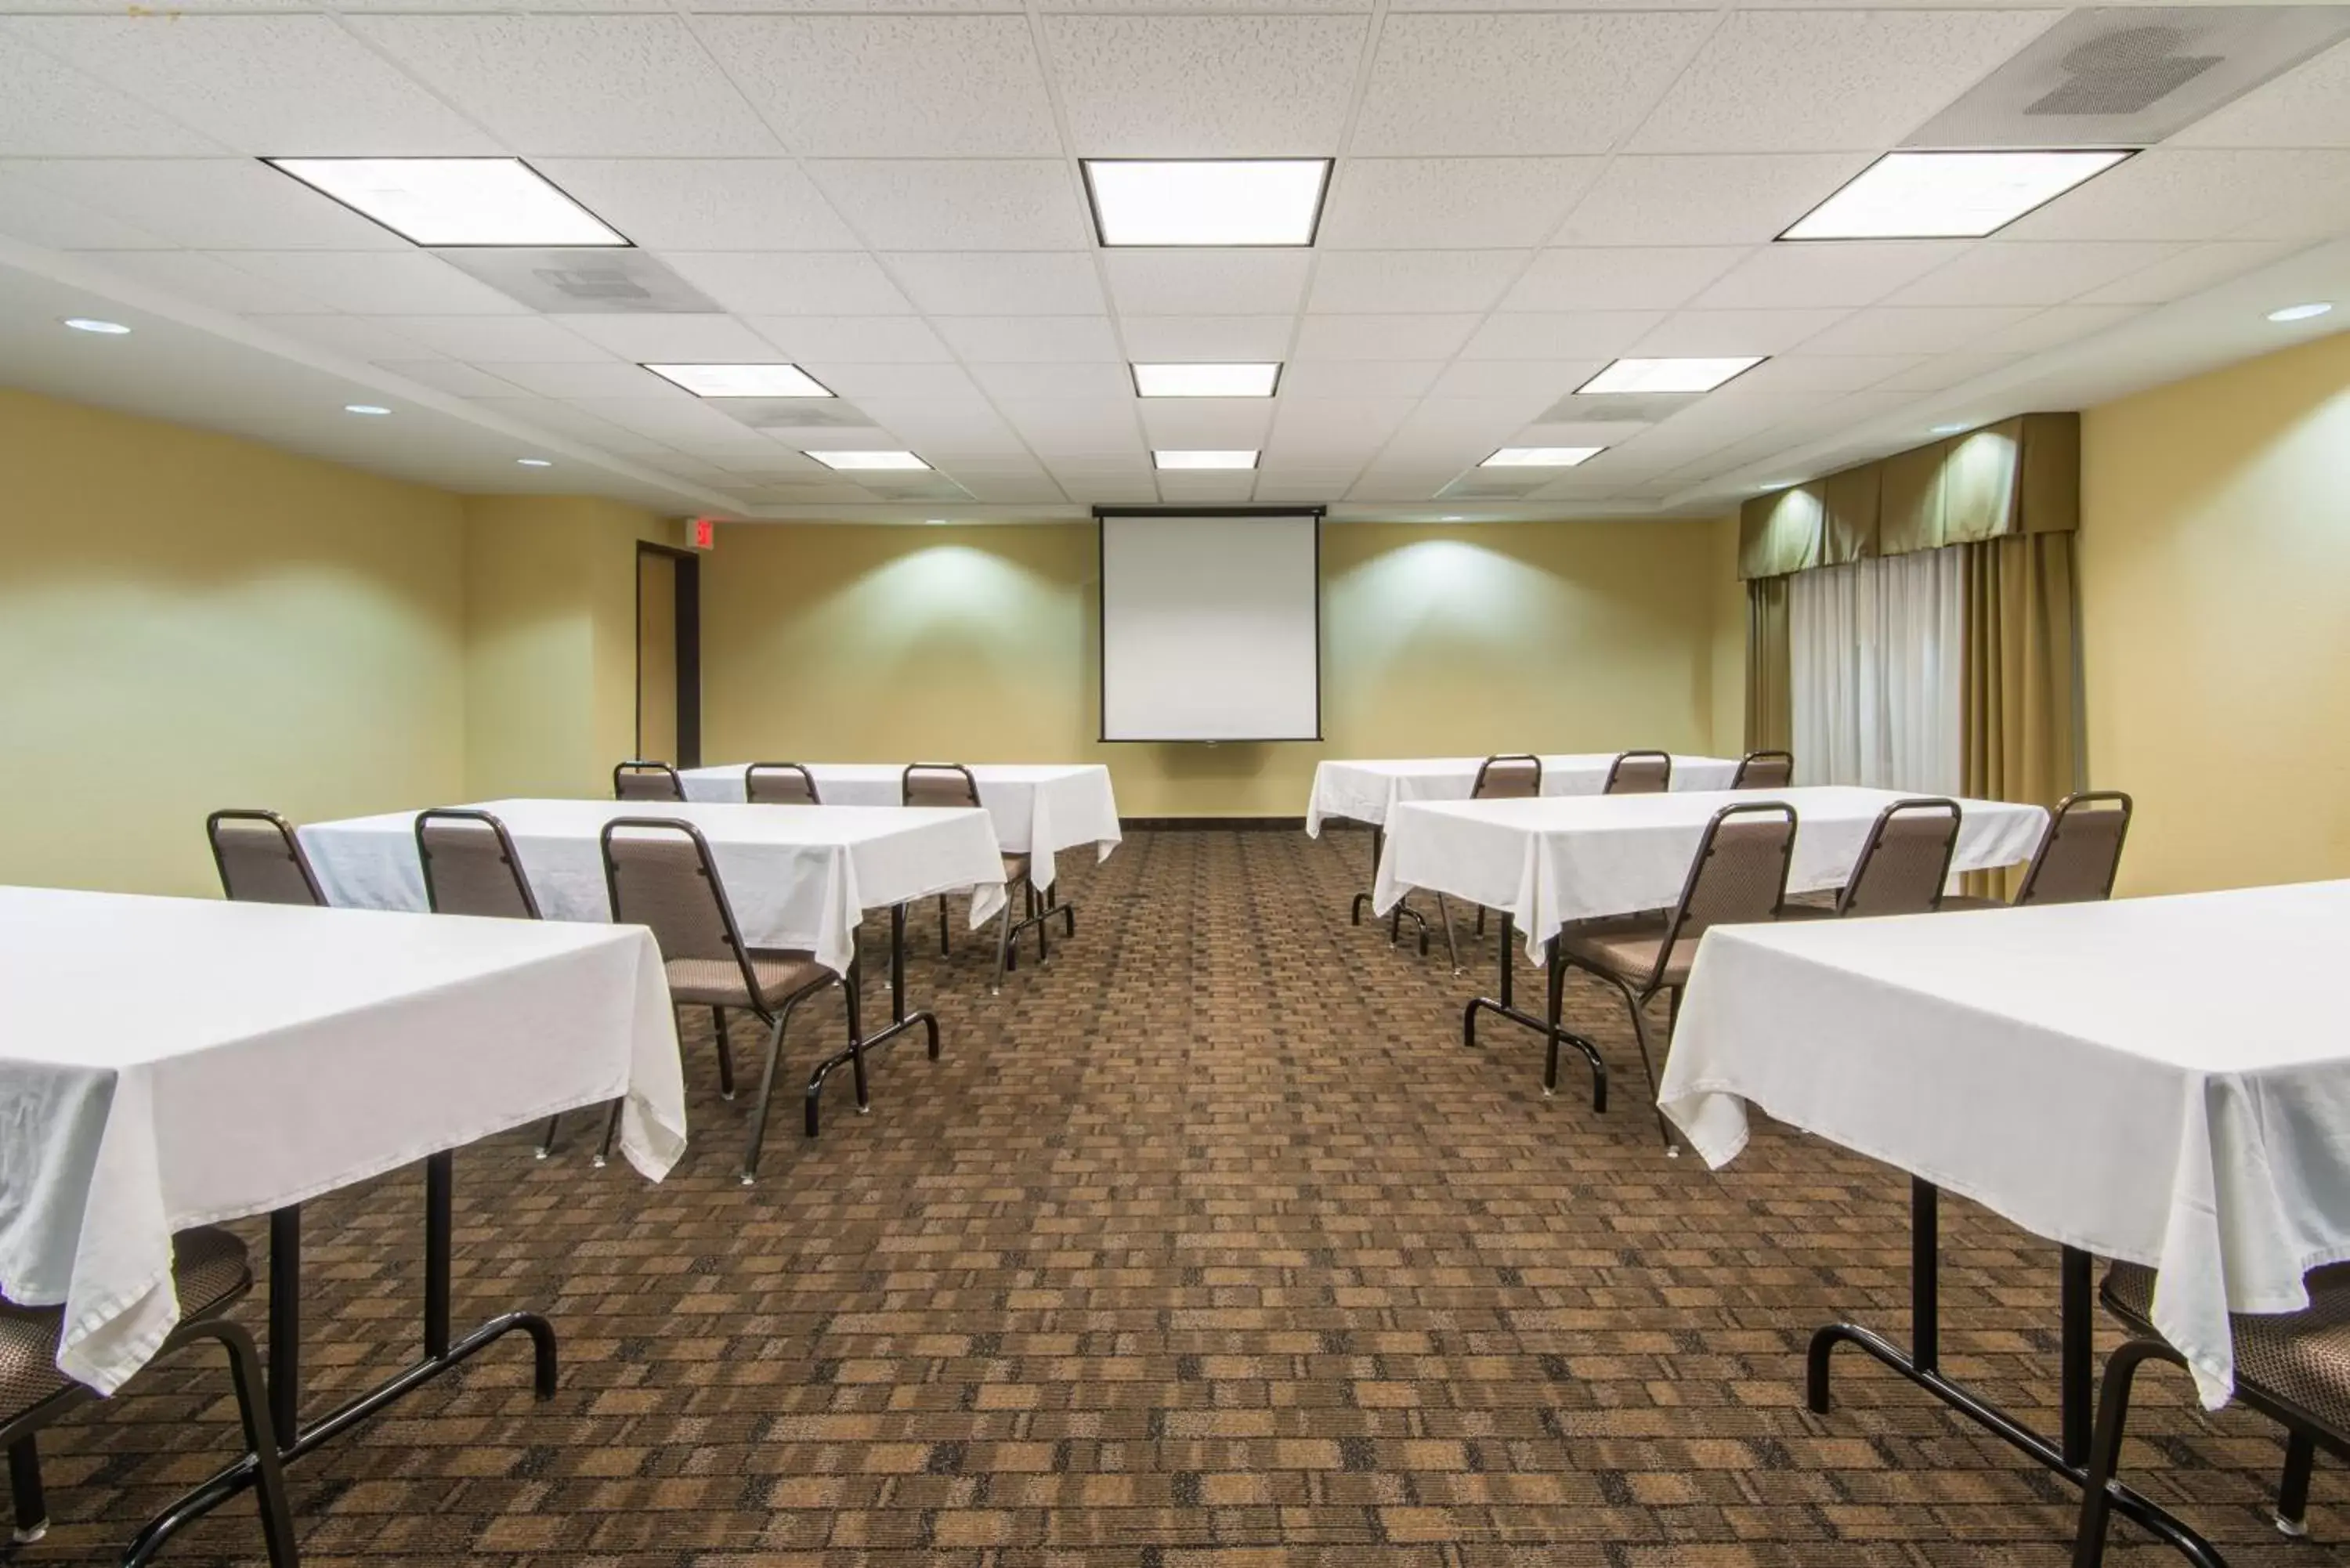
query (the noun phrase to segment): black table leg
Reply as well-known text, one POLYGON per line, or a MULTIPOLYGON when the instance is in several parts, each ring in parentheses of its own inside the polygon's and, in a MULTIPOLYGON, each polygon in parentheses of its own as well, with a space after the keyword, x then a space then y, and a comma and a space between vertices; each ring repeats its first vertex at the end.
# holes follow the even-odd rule
MULTIPOLYGON (((1831 1354, 1837 1345, 1848 1343, 2079 1488, 2089 1484, 2086 1464, 2095 1391, 2092 1257, 2076 1248, 2062 1248, 2060 1396, 2061 1447, 1944 1376, 1939 1368, 1939 1303, 1938 1188, 1913 1176, 1911 1312, 1914 1344, 1908 1355, 1874 1330, 1849 1322, 1826 1324, 1810 1340, 1806 1369, 1807 1405, 1816 1415, 1829 1412, 1831 1354)), ((2112 1509, 2147 1530, 2205 1568, 2225 1568, 2222 1558, 2199 1534, 2163 1509, 2116 1481, 2106 1485, 2112 1509)))
MULTIPOLYGON (((1409 918, 1417 927, 1419 952, 1422 958, 1429 954, 1430 935, 1426 917, 1408 904, 1408 897, 1399 902, 1390 917, 1390 944, 1400 939, 1400 923, 1409 918)), ((1371 857, 1372 882, 1375 889, 1385 838, 1383 826, 1371 824, 1371 857)), ((1355 894, 1350 904, 1350 923, 1360 926, 1365 909, 1374 901, 1375 893, 1367 890, 1355 894)))
POLYGON ((1503 909, 1499 919, 1500 959, 1496 997, 1474 997, 1464 1007, 1462 1027, 1464 1046, 1476 1046, 1476 1024, 1480 1012, 1487 1012, 1544 1035, 1547 1045, 1544 1096, 1550 1098, 1555 1088, 1559 1044, 1571 1044, 1585 1057, 1592 1074, 1594 1111, 1605 1113, 1607 1102, 1607 1067, 1593 1042, 1562 1026, 1565 963, 1561 941, 1555 937, 1545 944, 1546 1015, 1537 1018, 1514 1004, 1514 916, 1503 909))
MULTIPOLYGON (((861 1036, 861 1023, 852 1012, 850 1029, 853 1044, 819 1063, 812 1071, 807 1088, 806 1136, 816 1137, 816 1111, 824 1082, 832 1071, 886 1044, 918 1024, 926 1032, 926 1054, 931 1061, 941 1058, 941 1036, 936 1015, 929 1010, 909 1011, 906 999, 904 969, 906 908, 902 903, 890 908, 889 984, 892 1022, 872 1036, 861 1036)), ((859 965, 852 961, 851 972, 844 978, 844 984, 852 988, 861 983, 859 965)), ((1003 918, 1012 918, 1008 906, 1003 918)))

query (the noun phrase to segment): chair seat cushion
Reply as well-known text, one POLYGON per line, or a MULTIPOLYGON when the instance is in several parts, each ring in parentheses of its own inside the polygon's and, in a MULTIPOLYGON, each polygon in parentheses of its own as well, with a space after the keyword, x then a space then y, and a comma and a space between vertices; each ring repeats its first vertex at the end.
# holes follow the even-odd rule
MULTIPOLYGON (((2230 1316, 2237 1384, 2296 1407, 2337 1431, 2350 1430, 2350 1265, 2335 1265, 2310 1272, 2305 1281, 2312 1304, 2301 1313, 2279 1314, 2235 1314, 2230 1316)), ((2103 1295, 2116 1313, 2141 1333, 2154 1333, 2150 1321, 2157 1271, 2135 1264, 2115 1263, 2104 1282, 2103 1295)))
POLYGON ((1002 864, 1005 881, 1007 886, 1026 877, 1030 869, 1031 857, 1025 854, 1015 855, 1006 854, 1002 856, 1002 864))
MULTIPOLYGON (((54 1365, 65 1320, 63 1307, 31 1308, 0 1301, 0 1423, 5 1423, 73 1385, 54 1365)), ((173 1282, 183 1322, 212 1315, 244 1293, 253 1282, 247 1249, 233 1233, 215 1227, 201 1227, 174 1236, 173 1282)))
MULTIPOLYGON (((1561 935, 1566 954, 1575 961, 1636 986, 1646 985, 1654 971, 1667 933, 1664 921, 1635 919, 1619 921, 1600 921, 1569 928, 1561 935)), ((1695 938, 1678 941, 1659 983, 1669 987, 1685 984, 1699 945, 1695 938)))
POLYGON ((672 1000, 676 1003, 775 1009, 795 993, 832 978, 832 971, 816 962, 810 953, 785 950, 754 951, 749 958, 762 994, 755 1002, 746 991, 740 966, 731 960, 670 960, 664 967, 672 1000))

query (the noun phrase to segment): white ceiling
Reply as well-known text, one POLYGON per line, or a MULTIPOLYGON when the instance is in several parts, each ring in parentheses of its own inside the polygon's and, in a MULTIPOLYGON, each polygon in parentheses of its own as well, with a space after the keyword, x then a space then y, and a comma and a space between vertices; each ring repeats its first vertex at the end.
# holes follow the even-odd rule
POLYGON ((1717 510, 1743 493, 1919 441, 1929 426, 2087 402, 2350 323, 2350 44, 2319 56, 1990 240, 1772 247, 1773 236, 2065 15, 2045 7, 1419 0, 535 0, 470 12, 464 0, 203 0, 128 16, 115 0, 0 0, 0 381, 246 434, 357 465, 469 490, 594 490, 660 506, 750 517, 1041 517, 1155 500, 1322 502, 1341 517, 1523 516, 1717 510), (260 156, 519 154, 726 309, 718 316, 542 316, 255 161, 260 156), (1103 252, 1090 241, 1078 157, 1326 154, 1339 160, 1317 246, 1305 251, 1103 252), (636 360, 796 361, 869 421, 816 432, 755 430, 637 368, 636 360), (1612 356, 1773 355, 1718 393, 1606 424, 1555 404, 1612 356), (1277 400, 1138 401, 1128 359, 1283 359, 1277 400), (799 449, 902 445, 919 452, 971 499, 891 503, 799 449), (1497 446, 1606 444, 1590 463, 1500 501, 1442 495, 1497 446), (1256 473, 1154 474, 1151 447, 1263 447, 1256 473), (2283 329, 2261 314, 2309 296, 2343 301, 2334 317, 2283 329), (62 331, 62 315, 108 315, 138 328, 120 339, 62 331), (391 405, 390 420, 342 415, 354 400, 391 405))

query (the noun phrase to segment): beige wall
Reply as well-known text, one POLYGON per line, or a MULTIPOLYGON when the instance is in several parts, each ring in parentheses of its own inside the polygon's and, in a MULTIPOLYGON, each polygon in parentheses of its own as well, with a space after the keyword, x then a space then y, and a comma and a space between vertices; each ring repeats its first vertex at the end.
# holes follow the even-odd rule
POLYGON ((1122 810, 1131 815, 1295 815, 1303 812, 1315 761, 1323 756, 1615 749, 1641 743, 1701 751, 1716 735, 1713 566, 1721 548, 1715 522, 1648 520, 1446 527, 1336 525, 1325 529, 1325 744, 1099 745, 1093 529, 1088 524, 899 528, 744 524, 724 528, 703 576, 704 758, 717 761, 1099 758, 1113 767, 1122 810))
POLYGON ((457 498, 212 434, 0 390, 0 881, 183 893, 216 888, 202 827, 208 811, 227 805, 270 805, 299 819, 384 809, 452 797, 463 791, 463 513, 457 498))
POLYGON ((2084 426, 2084 517, 2079 545, 2089 771, 2094 785, 2130 790, 2138 807, 2121 874, 2124 892, 2150 893, 2350 876, 2350 334, 2344 334, 2087 410, 2084 426))
POLYGON ((1737 757, 1744 755, 1745 679, 1747 628, 1747 587, 1737 576, 1740 529, 1739 517, 1734 514, 1711 522, 1708 571, 1711 595, 1710 615, 1711 639, 1711 688, 1712 693, 1711 749, 1716 755, 1737 757))

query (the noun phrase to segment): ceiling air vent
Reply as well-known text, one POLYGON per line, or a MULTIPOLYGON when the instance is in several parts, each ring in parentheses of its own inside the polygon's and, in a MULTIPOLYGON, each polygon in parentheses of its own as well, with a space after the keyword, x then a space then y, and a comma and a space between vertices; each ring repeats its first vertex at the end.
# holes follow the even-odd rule
POLYGON ((1928 123, 1903 144, 1912 148, 2136 148, 2150 146, 2350 35, 2350 5, 2300 6, 2103 7, 2074 11, 1928 123))
POLYGON ((746 424, 764 431, 864 429, 874 429, 876 421, 855 406, 838 399, 720 398, 706 400, 707 404, 746 424))
POLYGON ((719 313, 721 307, 652 255, 638 249, 464 247, 435 249, 432 254, 536 311, 557 314, 643 314, 719 313))
POLYGON ((1448 500, 1517 500, 1525 498, 1555 476, 1547 472, 1519 476, 1506 476, 1480 472, 1456 478, 1437 492, 1437 498, 1448 500))
POLYGON ((970 493, 958 483, 941 475, 933 473, 903 477, 868 475, 859 480, 860 486, 879 500, 898 502, 967 502, 972 499, 970 493))
POLYGON ((1657 423, 1701 400, 1704 394, 1628 393, 1570 394, 1562 398, 1536 420, 1539 424, 1607 422, 1657 423))

